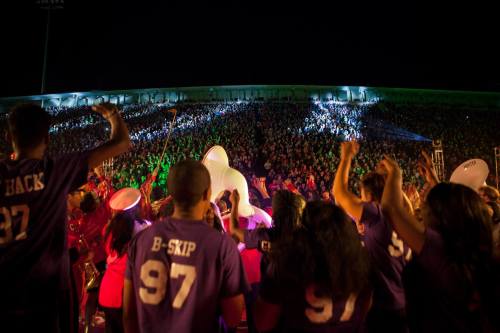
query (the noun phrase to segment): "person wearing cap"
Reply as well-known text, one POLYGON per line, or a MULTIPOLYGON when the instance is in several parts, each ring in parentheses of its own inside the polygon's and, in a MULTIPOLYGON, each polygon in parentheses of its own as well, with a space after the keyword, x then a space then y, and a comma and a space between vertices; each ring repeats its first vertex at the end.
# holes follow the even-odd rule
POLYGON ((70 332, 76 328, 77 320, 71 311, 70 264, 67 242, 67 195, 86 183, 89 169, 95 168, 106 160, 127 151, 131 145, 128 130, 116 106, 106 103, 93 107, 94 111, 102 115, 109 123, 111 127, 109 141, 91 150, 64 155, 54 158, 46 154, 49 143, 50 115, 38 105, 32 104, 19 105, 10 110, 7 120, 7 137, 13 152, 13 158, 0 160, 0 321, 3 332, 70 332))
POLYGON ((141 232, 130 242, 124 289, 124 320, 125 332, 217 332, 219 327, 219 315, 228 327, 235 328, 240 321, 244 303, 243 294, 249 290, 248 284, 236 244, 228 235, 218 232, 204 221, 204 215, 210 203, 211 188, 209 172, 202 163, 191 160, 185 160, 178 163, 170 169, 167 181, 168 193, 173 196, 174 212, 172 216, 158 222, 141 232))

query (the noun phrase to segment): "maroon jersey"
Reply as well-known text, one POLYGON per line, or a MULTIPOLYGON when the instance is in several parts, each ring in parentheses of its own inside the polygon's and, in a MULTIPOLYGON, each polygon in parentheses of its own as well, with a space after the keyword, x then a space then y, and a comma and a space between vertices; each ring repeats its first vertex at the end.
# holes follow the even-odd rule
POLYGON ((234 242, 229 236, 220 233, 202 221, 177 220, 171 218, 154 224, 137 235, 132 241, 129 248, 129 259, 126 272, 126 278, 132 281, 135 293, 140 332, 216 332, 218 327, 218 309, 221 299, 234 296, 248 291, 249 289, 239 253, 234 242))
POLYGON ((26 327, 34 324, 41 331, 54 331, 57 324, 59 295, 69 289, 69 260, 67 248, 67 194, 86 182, 88 170, 88 153, 63 156, 57 159, 45 157, 41 160, 27 159, 16 161, 0 160, 0 320, 2 327, 26 327))

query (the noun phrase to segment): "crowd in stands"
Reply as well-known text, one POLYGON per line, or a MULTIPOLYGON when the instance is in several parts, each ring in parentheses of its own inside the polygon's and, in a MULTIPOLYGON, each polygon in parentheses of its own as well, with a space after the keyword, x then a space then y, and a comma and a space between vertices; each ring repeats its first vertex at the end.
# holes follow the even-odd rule
POLYGON ((245 311, 248 332, 499 332, 500 262, 499 193, 491 185, 475 189, 438 179, 430 154, 432 137, 443 141, 447 177, 464 160, 482 157, 494 171, 493 147, 500 142, 500 133, 493 124, 500 123, 500 114, 494 110, 366 103, 216 102, 201 103, 110 105, 50 108, 27 105, 14 108, 0 125, 8 133, 0 148, 7 158, 0 160, 0 318, 7 331, 77 332, 79 315, 86 333, 96 325, 96 308, 104 310, 107 332, 235 332, 245 311), (242 172, 249 184, 251 204, 268 209, 273 219, 272 226, 247 230, 238 213, 239 193, 235 190, 211 204, 210 174, 200 161, 213 144, 225 147, 232 167, 242 172), (249 270, 237 249, 238 242, 259 253, 258 281, 248 281, 249 270), (162 205, 154 210, 155 201, 162 205))
MULTIPOLYGON (((129 186, 138 188, 160 163, 159 178, 152 186, 160 188, 154 191, 154 200, 163 197, 169 167, 177 161, 190 157, 199 160, 210 146, 220 144, 227 150, 232 165, 243 173, 249 182, 254 176, 265 177, 272 191, 289 179, 295 188, 307 198, 317 198, 330 189, 333 181, 332 176, 339 161, 338 146, 342 140, 356 139, 363 143, 361 152, 354 160, 353 171, 355 175, 351 184, 355 186, 356 180, 375 168, 379 156, 389 152, 398 158, 405 177, 405 183, 420 186, 417 170, 415 164, 421 150, 433 151, 430 139, 441 139, 443 143, 445 166, 445 175, 447 179, 459 164, 471 158, 481 158, 487 162, 491 171, 489 182, 494 183, 494 161, 493 148, 500 139, 500 133, 493 124, 500 120, 498 114, 492 110, 438 106, 373 104, 317 103, 283 103, 243 102, 235 103, 180 104, 175 106, 178 110, 170 143, 163 160, 159 161, 173 115, 167 112, 173 106, 168 104, 136 104, 123 106, 123 115, 129 126, 133 145, 129 152, 115 159, 113 164, 114 174, 113 184, 117 189, 129 186)), ((47 109, 53 116, 53 122, 50 151, 54 155, 88 149, 104 141, 109 131, 105 123, 90 112, 89 106, 70 108, 64 107, 47 109)))

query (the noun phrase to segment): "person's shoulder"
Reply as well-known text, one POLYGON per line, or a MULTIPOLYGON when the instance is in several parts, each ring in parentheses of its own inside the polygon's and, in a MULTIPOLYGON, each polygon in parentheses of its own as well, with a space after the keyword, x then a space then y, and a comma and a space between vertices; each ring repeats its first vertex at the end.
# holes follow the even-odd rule
POLYGON ((444 240, 442 236, 438 231, 431 227, 427 227, 426 229, 425 227, 425 238, 424 245, 421 252, 424 252, 424 248, 426 250, 428 250, 429 248, 434 249, 430 251, 434 253, 437 249, 442 250, 438 252, 444 252, 444 240))
POLYGON ((225 252, 232 249, 234 246, 237 250, 237 246, 235 241, 230 234, 226 233, 221 233, 209 226, 203 239, 207 242, 213 244, 218 248, 219 252, 225 252))
POLYGON ((416 254, 416 258, 420 263, 422 267, 427 268, 432 274, 436 274, 443 271, 445 267, 449 267, 452 262, 454 258, 450 258, 447 254, 445 247, 444 240, 441 234, 436 230, 431 227, 425 227, 425 240, 420 253, 416 254))

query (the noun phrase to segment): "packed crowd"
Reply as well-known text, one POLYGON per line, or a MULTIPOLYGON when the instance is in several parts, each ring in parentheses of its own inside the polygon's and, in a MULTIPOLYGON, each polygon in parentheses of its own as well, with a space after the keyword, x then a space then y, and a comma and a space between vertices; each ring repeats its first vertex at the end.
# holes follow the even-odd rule
MULTIPOLYGON (((169 167, 177 161, 187 158, 201 159, 208 148, 217 144, 222 145, 228 152, 232 166, 241 171, 250 183, 254 176, 265 177, 272 190, 282 187, 287 178, 295 188, 307 198, 317 198, 330 189, 333 181, 332 176, 339 161, 338 144, 343 140, 356 139, 363 143, 363 149, 354 161, 353 171, 356 176, 350 184, 355 187, 356 180, 375 167, 379 156, 389 151, 397 157, 405 176, 405 182, 417 186, 421 185, 415 163, 421 150, 433 151, 429 138, 442 139, 444 151, 446 179, 460 163, 471 158, 483 158, 491 168, 489 183, 494 183, 494 161, 493 148, 500 139, 500 134, 493 125, 500 121, 498 112, 478 109, 412 105, 323 103, 240 103, 179 104, 175 106, 178 111, 169 145, 162 161, 160 159, 173 115, 167 112, 174 105, 166 104, 136 104, 124 106, 122 113, 129 126, 133 145, 129 152, 113 161, 113 184, 116 188, 131 187, 138 188, 159 164, 158 180, 154 184, 153 199, 163 198, 169 167)), ((51 151, 53 155, 88 149, 104 141, 109 131, 105 123, 90 112, 90 107, 58 108, 53 107, 47 110, 53 115, 53 126, 51 130, 51 151)))
POLYGON ((5 119, 8 141, 1 144, 7 158, 0 161, 0 321, 7 331, 77 332, 79 315, 87 332, 96 324, 96 308, 104 310, 107 332, 234 332, 241 321, 244 311, 249 332, 499 332, 500 321, 496 313, 500 305, 500 214, 498 190, 488 186, 472 189, 463 185, 440 182, 429 154, 428 138, 436 134, 444 141, 448 169, 468 158, 480 157, 491 163, 488 152, 500 139, 494 129, 467 131, 469 118, 458 117, 470 111, 474 124, 499 120, 498 112, 460 109, 458 116, 446 123, 429 107, 420 107, 423 119, 401 106, 370 104, 310 103, 244 103, 175 104, 176 112, 169 112, 173 105, 147 104, 119 108, 109 104, 90 107, 42 109, 31 104, 14 108, 5 119), (238 212, 240 194, 235 190, 212 204, 209 171, 199 161, 215 143, 226 147, 231 165, 245 175, 252 189, 252 202, 270 210, 273 226, 247 230, 245 220, 238 212), (113 158, 113 172, 107 178, 102 169, 103 163, 113 158), (258 264, 251 267, 252 253, 258 253, 258 264), (459 147, 474 139, 482 145, 459 147), (153 210, 153 200, 162 202, 158 212, 153 210), (161 159, 167 137, 171 142, 161 159), (246 249, 239 253, 237 243, 243 243, 246 249))

